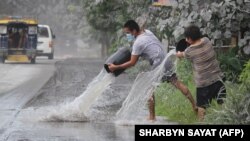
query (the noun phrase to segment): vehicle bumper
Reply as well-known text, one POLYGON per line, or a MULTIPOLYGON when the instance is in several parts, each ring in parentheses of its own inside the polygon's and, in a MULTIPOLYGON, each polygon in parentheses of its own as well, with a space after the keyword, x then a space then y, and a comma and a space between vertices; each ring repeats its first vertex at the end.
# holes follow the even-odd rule
POLYGON ((37 48, 38 51, 44 53, 52 53, 53 51, 53 47, 46 46, 42 45, 38 45, 37 48))
POLYGON ((47 56, 53 53, 53 50, 51 49, 43 50, 39 50, 38 48, 37 53, 37 55, 40 56, 47 56))
POLYGON ((8 55, 6 59, 9 61, 20 62, 27 62, 31 59, 26 55, 8 55))

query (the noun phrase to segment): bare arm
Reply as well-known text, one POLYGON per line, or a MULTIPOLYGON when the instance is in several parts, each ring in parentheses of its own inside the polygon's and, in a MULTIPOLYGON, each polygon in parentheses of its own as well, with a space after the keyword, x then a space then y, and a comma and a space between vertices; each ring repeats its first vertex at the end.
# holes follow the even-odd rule
POLYGON ((119 65, 109 64, 109 68, 111 71, 112 72, 118 69, 125 69, 131 67, 135 65, 139 58, 139 56, 137 55, 132 55, 130 61, 127 62, 119 65))
POLYGON ((181 58, 185 57, 184 54, 184 52, 182 52, 178 51, 176 54, 177 57, 181 58))

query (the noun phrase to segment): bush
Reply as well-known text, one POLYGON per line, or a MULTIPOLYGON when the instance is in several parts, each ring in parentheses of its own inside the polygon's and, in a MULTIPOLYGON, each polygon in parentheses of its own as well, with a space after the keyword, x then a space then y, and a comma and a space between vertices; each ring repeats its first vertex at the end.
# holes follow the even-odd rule
POLYGON ((245 66, 245 67, 240 76, 240 81, 244 84, 245 84, 246 87, 249 91, 250 89, 250 61, 248 61, 245 66))
POLYGON ((247 91, 242 86, 231 83, 232 84, 226 84, 227 92, 227 97, 224 104, 222 106, 218 105, 214 102, 212 102, 211 106, 207 111, 207 113, 205 117, 205 123, 212 124, 250 124, 250 95, 249 91, 247 91))
POLYGON ((234 82, 238 82, 238 79, 241 72, 243 68, 243 63, 239 58, 237 55, 237 48, 233 48, 226 52, 222 52, 218 53, 218 60, 220 63, 220 67, 222 71, 225 75, 227 80, 234 82))

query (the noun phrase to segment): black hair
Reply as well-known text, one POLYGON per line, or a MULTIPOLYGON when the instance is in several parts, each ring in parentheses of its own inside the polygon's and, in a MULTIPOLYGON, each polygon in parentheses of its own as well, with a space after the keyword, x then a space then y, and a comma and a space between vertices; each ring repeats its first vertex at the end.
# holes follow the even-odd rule
POLYGON ((140 30, 139 25, 133 20, 129 20, 124 24, 124 28, 127 28, 131 31, 136 30, 138 33, 140 30))
POLYGON ((179 40, 176 46, 176 51, 181 51, 181 52, 185 51, 185 50, 189 45, 188 41, 187 43, 185 39, 180 39, 182 40, 179 40))
POLYGON ((201 38, 202 36, 202 35, 198 26, 195 25, 191 25, 189 26, 186 28, 185 29, 185 30, 184 34, 186 38, 190 38, 194 41, 195 41, 201 38))

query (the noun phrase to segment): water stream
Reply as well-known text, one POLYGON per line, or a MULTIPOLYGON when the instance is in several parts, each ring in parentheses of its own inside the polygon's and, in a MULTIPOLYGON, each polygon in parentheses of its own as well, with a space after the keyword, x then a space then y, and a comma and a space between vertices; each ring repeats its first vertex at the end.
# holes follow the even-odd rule
POLYGON ((42 117, 42 120, 49 121, 87 121, 88 119, 86 115, 87 115, 88 111, 93 103, 95 102, 100 95, 109 89, 110 89, 110 85, 115 79, 113 75, 112 74, 108 74, 105 70, 102 70, 88 85, 85 91, 78 97, 73 101, 68 103, 64 103, 60 105, 57 107, 47 107, 47 109, 50 109, 46 116, 42 117))
POLYGON ((154 92, 154 91, 160 83, 161 81, 162 76, 166 73, 165 68, 167 63, 164 62, 169 61, 171 62, 169 63, 175 63, 176 56, 175 55, 175 50, 171 50, 167 55, 163 62, 158 67, 151 71, 145 72, 140 73, 137 77, 130 91, 128 96, 124 102, 122 107, 117 113, 117 119, 116 123, 124 125, 131 124, 135 124, 147 122, 148 121, 144 121, 147 119, 148 112, 147 109, 147 102, 154 92))
POLYGON ((116 79, 113 75, 108 73, 103 69, 88 85, 86 89, 79 97, 75 98, 72 102, 64 103, 55 107, 46 107, 46 115, 42 117, 42 121, 84 121, 93 120, 112 119, 116 119, 118 124, 129 124, 138 122, 146 119, 147 111, 147 102, 149 98, 153 93, 156 87, 158 86, 165 71, 165 62, 169 60, 175 59, 175 51, 171 50, 167 55, 162 64, 161 63, 158 67, 151 71, 145 72, 140 73, 137 77, 131 89, 127 91, 129 96, 125 95, 126 99, 124 97, 120 96, 118 91, 115 91, 110 87, 116 83, 116 79), (110 112, 117 113, 115 114, 107 114, 110 112), (121 108, 121 102, 123 103, 121 108), (106 117, 108 116, 114 116, 112 117, 106 117), (118 106, 120 102, 120 107, 118 106))

